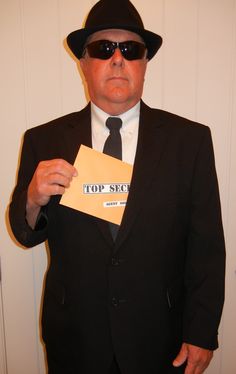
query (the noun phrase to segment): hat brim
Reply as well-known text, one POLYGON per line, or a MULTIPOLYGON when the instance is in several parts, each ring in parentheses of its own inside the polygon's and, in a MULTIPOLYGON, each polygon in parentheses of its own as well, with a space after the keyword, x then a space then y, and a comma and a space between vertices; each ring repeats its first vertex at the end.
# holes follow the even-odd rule
POLYGON ((161 47, 162 43, 162 39, 159 35, 147 30, 138 28, 136 27, 120 25, 116 25, 107 25, 103 27, 100 26, 91 28, 85 28, 74 31, 68 35, 67 39, 67 43, 69 47, 73 53, 78 59, 82 59, 85 44, 88 37, 95 32, 107 29, 118 29, 127 30, 135 33, 141 36, 145 43, 148 51, 147 56, 148 60, 151 60, 157 52, 160 47, 161 47))

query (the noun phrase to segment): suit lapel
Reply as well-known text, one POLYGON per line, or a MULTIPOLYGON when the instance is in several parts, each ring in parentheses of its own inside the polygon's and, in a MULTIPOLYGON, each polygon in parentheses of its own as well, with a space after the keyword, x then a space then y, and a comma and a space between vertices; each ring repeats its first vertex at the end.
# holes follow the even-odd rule
POLYGON ((85 145, 92 148, 91 129, 91 115, 90 104, 88 104, 83 110, 73 115, 68 126, 68 131, 65 132, 63 141, 65 146, 65 149, 67 160, 73 164, 77 155, 79 148, 81 144, 85 145))
MULTIPOLYGON (((94 220, 98 226, 107 242, 111 245, 115 245, 114 250, 116 251, 126 238, 142 205, 145 201, 145 194, 148 193, 148 188, 154 175, 157 165, 161 158, 168 136, 167 126, 164 126, 160 118, 157 117, 157 111, 150 108, 141 102, 140 118, 138 142, 133 172, 129 195, 126 207, 118 235, 115 243, 113 243, 107 222, 94 217, 94 220)), ((92 147, 91 128, 91 112, 90 105, 87 105, 82 111, 75 113, 69 124, 70 131, 66 132, 64 140, 66 159, 73 164, 81 144, 92 147)))
MULTIPOLYGON (((65 148, 66 158, 69 162, 73 164, 79 150, 80 145, 85 145, 92 148, 91 123, 91 108, 89 103, 81 112, 75 113, 69 124, 69 131, 66 132, 64 136, 64 142, 65 148)), ((113 241, 111 235, 107 222, 102 220, 95 217, 92 217, 98 226, 102 233, 104 237, 109 243, 109 244, 113 245, 113 241)))
POLYGON ((160 162, 161 156, 166 144, 168 131, 166 126, 163 126, 161 119, 157 117, 157 112, 148 107, 142 102, 141 105, 138 142, 134 166, 130 190, 126 207, 120 228, 115 245, 116 249, 117 250, 127 236, 142 205, 145 201, 145 196, 148 192, 149 185, 151 184, 157 165, 160 162))

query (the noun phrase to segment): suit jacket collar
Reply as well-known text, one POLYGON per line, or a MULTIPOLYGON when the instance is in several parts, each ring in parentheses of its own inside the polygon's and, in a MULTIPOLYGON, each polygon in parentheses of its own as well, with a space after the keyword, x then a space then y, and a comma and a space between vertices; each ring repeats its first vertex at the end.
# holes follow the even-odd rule
MULTIPOLYGON (((66 156, 67 160, 72 164, 74 163, 76 157, 79 150, 80 145, 84 145, 92 148, 91 120, 91 107, 90 102, 86 107, 79 112, 73 114, 70 119, 69 125, 70 131, 65 132, 65 140, 64 138, 66 156)), ((104 237, 109 243, 110 245, 114 244, 109 228, 108 224, 106 221, 93 217, 94 221, 98 226, 102 233, 104 237)))
POLYGON ((142 102, 141 103, 140 118, 138 142, 131 183, 127 204, 115 245, 115 251, 119 248, 128 235, 136 218, 141 211, 142 206, 145 202, 145 195, 148 194, 148 190, 153 178, 155 171, 159 162, 167 140, 167 128, 162 121, 160 117, 161 110, 152 109, 142 102))
POLYGON ((89 147, 92 147, 91 126, 91 114, 90 103, 85 108, 78 112, 72 114, 69 121, 68 126, 70 131, 65 132, 65 137, 64 141, 66 152, 66 156, 68 157, 68 161, 73 164, 77 155, 80 145, 83 144, 89 147))
MULTIPOLYGON (((118 235, 115 244, 113 242, 107 222, 100 219, 94 218, 99 228, 110 245, 114 246, 114 251, 117 250, 127 237, 136 218, 140 213, 142 206, 145 202, 145 196, 147 193, 158 163, 159 162, 167 140, 167 128, 163 123, 160 117, 160 111, 149 107, 141 101, 139 130, 138 141, 130 189, 124 214, 118 235)), ((65 136, 66 155, 69 162, 74 163, 80 145, 83 144, 92 148, 91 127, 91 109, 89 103, 82 111, 75 113, 71 118, 69 125, 71 129, 65 136)))

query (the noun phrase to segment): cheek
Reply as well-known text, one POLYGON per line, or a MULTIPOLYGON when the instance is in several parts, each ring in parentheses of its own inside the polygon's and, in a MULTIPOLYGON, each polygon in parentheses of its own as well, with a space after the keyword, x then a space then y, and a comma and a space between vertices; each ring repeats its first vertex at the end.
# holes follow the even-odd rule
POLYGON ((144 82, 144 75, 142 74, 133 74, 132 77, 131 81, 131 85, 133 88, 133 89, 137 90, 142 89, 144 82))
POLYGON ((96 69, 92 69, 94 70, 90 70, 89 74, 87 74, 86 79, 87 84, 89 89, 93 91, 97 91, 101 85, 102 83, 102 82, 99 71, 96 69))
POLYGON ((90 69, 90 74, 88 78, 89 79, 90 79, 93 85, 98 86, 102 85, 105 79, 105 71, 104 67, 98 66, 97 65, 90 69))
POLYGON ((137 87, 141 87, 143 85, 146 69, 146 63, 141 65, 140 64, 138 61, 136 66, 134 66, 130 67, 129 71, 130 81, 132 85, 133 86, 137 87))
POLYGON ((97 81, 101 80, 104 74, 103 72, 104 68, 99 62, 98 60, 88 60, 82 65, 81 65, 86 81, 89 83, 97 82, 97 81))

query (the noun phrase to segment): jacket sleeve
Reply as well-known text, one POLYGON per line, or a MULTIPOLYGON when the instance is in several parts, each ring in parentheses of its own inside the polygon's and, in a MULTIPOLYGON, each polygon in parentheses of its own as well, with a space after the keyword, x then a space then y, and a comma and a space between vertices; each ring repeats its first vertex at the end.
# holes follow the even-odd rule
POLYGON ((9 209, 9 219, 12 231, 15 237, 23 246, 30 247, 34 246, 46 240, 47 238, 47 215, 46 213, 47 207, 43 207, 40 212, 37 221, 35 231, 29 226, 26 220, 26 212, 27 190, 35 170, 40 160, 37 160, 36 153, 32 146, 30 136, 30 130, 25 133, 22 150, 20 164, 18 174, 17 183, 13 193, 9 209))
POLYGON ((186 297, 185 301, 183 340, 188 343, 208 349, 215 349, 218 347, 217 336, 217 331, 221 316, 224 299, 225 254, 225 250, 218 185, 215 168, 213 149, 210 131, 206 127, 196 158, 192 182, 190 216, 190 223, 187 247, 187 252, 185 272, 186 297))

